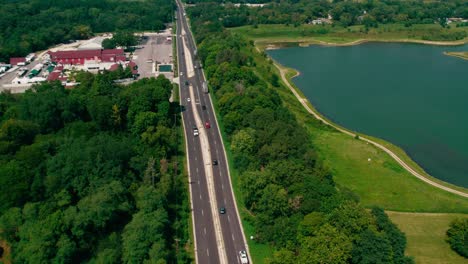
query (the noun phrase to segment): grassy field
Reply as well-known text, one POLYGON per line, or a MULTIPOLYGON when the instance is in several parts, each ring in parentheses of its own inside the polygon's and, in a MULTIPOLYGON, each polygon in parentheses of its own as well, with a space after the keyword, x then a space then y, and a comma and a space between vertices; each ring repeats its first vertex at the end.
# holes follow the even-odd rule
MULTIPOLYGON (((320 44, 343 44, 357 42, 361 40, 380 41, 415 41, 424 42, 423 37, 431 32, 446 32, 451 33, 459 31, 464 31, 468 33, 468 27, 458 27, 453 26, 448 29, 442 29, 440 25, 434 24, 414 25, 410 27, 406 27, 400 24, 395 24, 381 25, 377 28, 372 28, 366 33, 364 26, 361 25, 344 28, 339 26, 323 25, 302 25, 297 27, 284 25, 258 25, 258 27, 248 26, 239 27, 230 29, 232 31, 238 33, 255 40, 257 45, 263 46, 278 43, 304 43, 311 44, 315 43, 320 44)), ((459 44, 468 41, 468 37, 465 40, 452 42, 452 44, 459 44)))
POLYGON ((450 222, 457 217, 462 217, 467 218, 467 215, 453 214, 421 214, 394 212, 387 212, 387 213, 393 222, 406 234, 407 240, 407 255, 414 256, 416 263, 433 264, 458 264, 467 263, 467 260, 450 249, 449 244, 445 242, 446 234, 450 222))
POLYGON ((421 181, 405 170, 383 151, 363 141, 354 139, 340 132, 334 132, 320 131, 309 126, 310 133, 314 139, 314 144, 333 172, 336 182, 358 193, 364 206, 378 205, 390 210, 418 212, 459 212, 468 213, 468 199, 460 197, 434 187, 421 181))

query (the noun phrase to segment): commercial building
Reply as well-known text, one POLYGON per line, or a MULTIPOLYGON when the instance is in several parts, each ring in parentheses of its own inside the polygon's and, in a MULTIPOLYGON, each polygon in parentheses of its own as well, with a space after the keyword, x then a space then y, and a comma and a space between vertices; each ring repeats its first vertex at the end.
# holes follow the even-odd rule
POLYGON ((10 64, 14 66, 19 65, 21 66, 26 64, 26 58, 24 57, 13 57, 11 58, 10 59, 10 64))
POLYGON ((121 61, 126 61, 126 57, 123 49, 98 49, 94 50, 79 50, 63 51, 49 52, 51 62, 59 63, 65 65, 84 65, 86 62, 91 61, 94 63, 99 63, 104 62, 113 63, 121 61))
POLYGON ((67 76, 64 75, 62 71, 63 71, 64 67, 61 65, 57 65, 53 70, 53 71, 49 73, 46 80, 48 81, 52 81, 59 80, 63 82, 66 82, 67 80, 67 76))

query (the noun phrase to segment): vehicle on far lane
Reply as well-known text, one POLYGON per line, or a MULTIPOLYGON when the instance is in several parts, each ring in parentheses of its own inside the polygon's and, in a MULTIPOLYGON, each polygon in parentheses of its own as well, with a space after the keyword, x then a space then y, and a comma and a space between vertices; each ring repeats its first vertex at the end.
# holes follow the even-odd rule
POLYGON ((211 127, 209 121, 206 121, 205 124, 205 128, 209 129, 211 127))
POLYGON ((213 164, 214 165, 218 165, 218 160, 217 159, 213 159, 212 165, 213 164))
POLYGON ((221 207, 220 210, 220 214, 225 214, 226 213, 226 209, 223 207, 221 207))
POLYGON ((187 98, 187 102, 191 102, 191 99, 189 98, 187 98))
POLYGON ((249 263, 246 251, 244 250, 240 251, 239 252, 239 257, 241 261, 242 264, 247 264, 249 263))

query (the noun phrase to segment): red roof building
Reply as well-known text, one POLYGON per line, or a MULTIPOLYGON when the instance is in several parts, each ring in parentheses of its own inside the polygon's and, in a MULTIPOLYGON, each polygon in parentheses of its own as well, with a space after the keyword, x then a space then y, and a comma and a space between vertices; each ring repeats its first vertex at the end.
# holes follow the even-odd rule
POLYGON ((114 71, 118 69, 119 68, 119 64, 115 64, 111 65, 111 67, 109 69, 109 71, 114 71))
POLYGON ((115 54, 113 55, 122 54, 124 53, 124 50, 122 49, 104 49, 103 51, 102 49, 102 54, 115 54))
POLYGON ((13 65, 17 65, 19 63, 24 63, 26 62, 26 58, 24 57, 12 57, 14 58, 10 58, 10 64, 13 65))
POLYGON ((59 79, 61 72, 59 71, 54 71, 52 72, 48 75, 48 76, 46 80, 49 81, 54 81, 59 79))
POLYGON ((49 52, 50 57, 52 61, 57 63, 64 64, 79 65, 83 65, 85 61, 91 60, 95 61, 108 62, 115 62, 122 58, 122 55, 125 59, 125 55, 123 49, 114 49, 104 50, 98 49, 100 50, 83 50, 65 51, 49 52))
POLYGON ((138 73, 138 67, 136 63, 132 61, 131 60, 128 64, 128 68, 129 66, 132 72, 132 74, 137 75, 138 73))
POLYGON ((46 80, 49 81, 61 80, 62 81, 67 80, 67 78, 66 76, 62 74, 63 69, 64 69, 63 65, 57 65, 54 69, 48 76, 46 80))
POLYGON ((136 76, 138 75, 138 67, 136 63, 132 61, 129 62, 125 64, 118 64, 117 63, 110 66, 109 71, 113 71, 117 70, 120 66, 121 65, 124 69, 128 67, 129 67, 133 75, 136 76))
POLYGON ((126 60, 126 56, 124 55, 116 55, 116 61, 118 61, 125 62, 126 60))

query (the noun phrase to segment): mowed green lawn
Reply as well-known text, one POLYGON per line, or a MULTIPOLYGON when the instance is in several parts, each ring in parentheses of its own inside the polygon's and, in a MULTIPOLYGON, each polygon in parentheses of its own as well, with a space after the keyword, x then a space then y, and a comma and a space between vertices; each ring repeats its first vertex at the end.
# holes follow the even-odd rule
POLYGON ((434 264, 457 264, 468 263, 468 260, 458 255, 458 254, 451 250, 449 244, 445 241, 446 237, 446 232, 451 221, 458 217, 468 218, 468 215, 452 214, 433 214, 413 213, 387 212, 392 221, 406 234, 407 240, 407 245, 406 254, 415 257, 415 263, 434 264))
POLYGON ((333 172, 336 182, 351 189, 359 195, 364 206, 378 205, 388 210, 419 212, 447 212, 468 213, 468 199, 438 189, 418 179, 405 170, 387 154, 381 150, 363 141, 354 139, 342 133, 336 132, 324 132, 311 128, 310 130, 317 148, 319 152, 333 172))
POLYGON ((243 35, 256 41, 256 43, 261 45, 282 42, 306 42, 308 43, 321 42, 341 44, 364 39, 385 41, 398 40, 422 40, 423 36, 435 31, 453 32, 462 31, 468 32, 468 27, 456 27, 453 25, 447 29, 443 29, 439 24, 428 24, 414 25, 407 27, 401 24, 391 24, 381 25, 377 28, 370 28, 366 34, 364 26, 360 25, 344 28, 340 26, 322 25, 302 25, 295 27, 293 25, 276 24, 272 25, 258 25, 258 27, 249 26, 245 26, 229 29, 232 31, 243 35))

